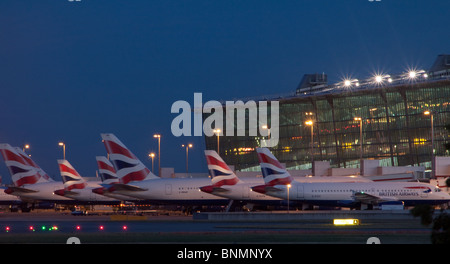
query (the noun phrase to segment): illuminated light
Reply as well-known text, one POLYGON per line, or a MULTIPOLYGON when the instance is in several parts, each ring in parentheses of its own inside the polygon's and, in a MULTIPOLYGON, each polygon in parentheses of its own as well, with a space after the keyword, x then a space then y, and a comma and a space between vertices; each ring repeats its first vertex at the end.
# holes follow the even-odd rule
POLYGON ((416 78, 417 74, 417 72, 415 71, 409 71, 409 75, 408 73, 409 77, 409 78, 413 79, 416 78))
POLYGON ((33 226, 29 226, 29 230, 34 232, 35 230, 33 226))
POLYGON ((388 82, 391 83, 392 83, 393 79, 392 81, 392 78, 388 78, 388 82))
POLYGON ((8 226, 6 226, 5 231, 8 232, 10 231, 10 227, 8 226))
POLYGON ((355 85, 357 87, 361 86, 360 85, 359 82, 356 82, 355 85))
POLYGON ((76 228, 76 230, 81 230, 81 226, 77 225, 76 228))
POLYGON ((424 74, 423 75, 424 78, 428 78, 428 74, 426 73, 424 74))
POLYGON ((125 224, 122 228, 122 230, 127 230, 127 226, 125 224))
POLYGON ((42 230, 46 230, 46 226, 42 226, 41 229, 42 230))
POLYGON ((376 75, 375 78, 375 82, 377 83, 381 83, 382 81, 382 76, 380 75, 376 75))
POLYGON ((413 139, 414 145, 425 145, 427 141, 427 139, 423 138, 415 138, 413 139))
POLYGON ((342 143, 342 148, 345 149, 351 149, 353 145, 352 143, 344 143, 346 142, 342 143))
POLYGON ((242 148, 238 148, 236 149, 235 147, 234 151, 238 153, 235 154, 241 155, 245 155, 250 153, 248 152, 252 152, 256 149, 248 147, 240 147, 242 148))
POLYGON ((311 120, 305 122, 306 125, 311 125, 309 126, 313 125, 313 121, 311 120))
POLYGON ((336 225, 340 226, 341 225, 359 225, 360 223, 359 219, 333 219, 333 224, 336 225))
POLYGON ((430 115, 432 113, 428 110, 427 109, 424 113, 424 115, 430 115))
POLYGON ((344 80, 344 85, 345 87, 349 87, 351 85, 351 81, 349 80, 344 80))
POLYGON ((287 146, 282 148, 282 152, 291 152, 292 151, 291 147, 287 146))
POLYGON ((100 226, 99 227, 100 230, 104 230, 104 226, 102 225, 100 226))

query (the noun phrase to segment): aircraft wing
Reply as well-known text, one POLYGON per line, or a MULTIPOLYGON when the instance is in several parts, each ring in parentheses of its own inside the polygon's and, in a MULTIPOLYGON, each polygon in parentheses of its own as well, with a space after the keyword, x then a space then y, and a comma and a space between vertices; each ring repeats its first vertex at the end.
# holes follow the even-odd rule
POLYGON ((116 183, 111 185, 110 189, 111 191, 111 187, 114 191, 147 191, 147 189, 142 188, 135 186, 127 184, 116 183))
POLYGON ((8 186, 6 190, 8 194, 17 193, 17 192, 20 193, 33 193, 38 192, 38 191, 30 189, 29 189, 22 187, 18 187, 10 186, 9 188, 8 186))
POLYGON ((79 195, 79 193, 73 191, 69 191, 65 190, 64 192, 66 195, 70 195, 74 196, 75 195, 79 195))
POLYGON ((213 194, 214 192, 217 193, 224 193, 229 192, 229 190, 221 187, 213 187, 213 194))
POLYGON ((279 192, 284 190, 271 186, 265 186, 266 193, 267 192, 279 192))
POLYGON ((391 197, 386 197, 378 196, 366 193, 367 192, 356 192, 355 191, 354 196, 355 201, 367 204, 372 204, 389 201, 397 201, 398 199, 391 197))

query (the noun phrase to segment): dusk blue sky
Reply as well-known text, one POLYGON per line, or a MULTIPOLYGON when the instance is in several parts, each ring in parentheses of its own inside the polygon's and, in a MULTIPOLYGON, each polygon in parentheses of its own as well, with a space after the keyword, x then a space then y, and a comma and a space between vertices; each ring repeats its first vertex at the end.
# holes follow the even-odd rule
MULTIPOLYGON (((190 152, 190 172, 207 172, 203 151, 205 146, 203 137, 174 137, 169 129, 175 114, 170 113, 171 106, 177 99, 193 103, 194 92, 202 92, 204 100, 232 100, 254 96, 294 92, 304 73, 326 72, 331 82, 340 81, 344 75, 362 79, 371 76, 374 72, 399 73, 411 67, 428 69, 438 54, 450 53, 449 15, 450 1, 436 0, 383 0, 379 2, 364 0, 291 0, 287 1, 261 0, 218 1, 204 0, 147 0, 143 1, 85 0, 74 2, 63 0, 2 0, 0 5, 0 142, 16 146, 31 145, 30 153, 36 162, 55 179, 60 179, 56 160, 63 157, 58 141, 63 140, 67 143, 66 157, 83 176, 94 176, 96 168, 95 155, 106 155, 99 133, 114 133, 143 161, 151 168, 147 155, 151 151, 157 151, 157 142, 153 137, 154 133, 162 133, 162 167, 175 167, 176 172, 185 172, 185 151, 179 146, 189 141, 195 146, 190 152)), ((9 172, 1 159, 0 170, 4 182, 10 182, 9 172)))

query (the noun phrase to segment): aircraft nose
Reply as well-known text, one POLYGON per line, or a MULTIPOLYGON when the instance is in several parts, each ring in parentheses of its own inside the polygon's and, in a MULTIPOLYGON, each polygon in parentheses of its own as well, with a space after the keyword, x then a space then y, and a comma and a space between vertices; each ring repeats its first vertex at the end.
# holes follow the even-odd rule
POLYGON ((257 186, 251 187, 252 190, 259 193, 265 194, 266 192, 266 185, 259 185, 257 186))
POLYGON ((213 191, 213 186, 211 185, 207 186, 200 187, 200 189, 201 191, 207 193, 212 193, 213 191))
POLYGON ((13 189, 9 188, 7 188, 3 191, 7 194, 12 194, 14 192, 13 189))

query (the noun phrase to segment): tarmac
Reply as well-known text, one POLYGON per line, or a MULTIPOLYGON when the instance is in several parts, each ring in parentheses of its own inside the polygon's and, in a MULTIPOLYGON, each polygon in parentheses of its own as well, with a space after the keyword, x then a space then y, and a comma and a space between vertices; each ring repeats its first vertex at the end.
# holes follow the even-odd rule
POLYGON ((224 221, 233 221, 237 222, 242 221, 256 221, 260 222, 283 221, 331 221, 336 218, 341 219, 345 219, 376 220, 412 220, 416 219, 412 215, 409 210, 321 210, 319 211, 278 211, 256 212, 206 212, 194 213, 193 218, 195 220, 224 221))
POLYGON ((422 226, 419 218, 413 218, 408 210, 395 212, 379 211, 309 211, 271 212, 195 213, 192 217, 177 213, 152 214, 144 215, 98 215, 74 216, 68 213, 50 211, 23 213, 12 213, 8 212, 0 213, 0 243, 62 243, 72 236, 79 237, 83 243, 227 243, 237 244, 244 243, 304 243, 308 244, 349 243, 364 244, 370 237, 378 237, 382 243, 403 244, 425 244, 430 243, 431 227, 422 226), (351 226, 334 226, 332 218, 356 218, 360 220, 359 225, 351 226), (49 231, 51 226, 59 227, 55 230, 49 231), (41 231, 41 226, 46 226, 46 231, 41 231))

